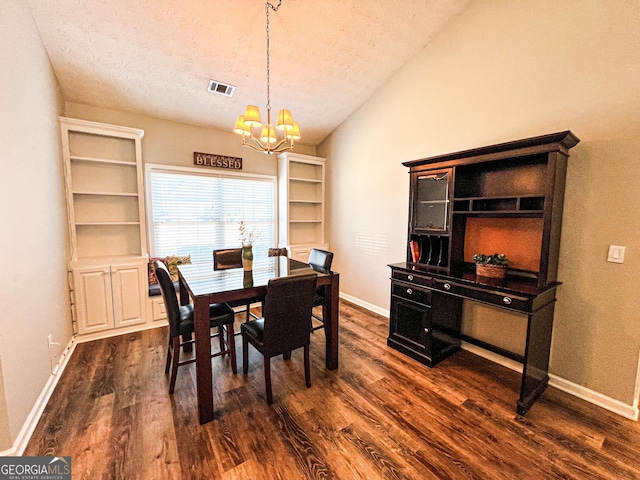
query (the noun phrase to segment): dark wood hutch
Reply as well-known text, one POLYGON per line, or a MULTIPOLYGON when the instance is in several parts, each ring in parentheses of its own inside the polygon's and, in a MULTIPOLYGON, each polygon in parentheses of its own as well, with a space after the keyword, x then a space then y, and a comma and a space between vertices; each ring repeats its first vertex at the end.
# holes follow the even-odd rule
POLYGON ((426 365, 433 366, 459 349, 461 339, 520 362, 523 366, 521 389, 516 411, 523 416, 547 386, 549 355, 557 286, 557 273, 568 150, 580 141, 569 131, 402 163, 410 169, 410 203, 406 261, 391 265, 391 294, 390 327, 387 344, 426 365), (462 300, 473 300, 525 315, 528 321, 524 355, 517 354, 461 334, 462 300), (509 259, 507 279, 476 277, 473 254, 490 253, 506 253, 509 259))

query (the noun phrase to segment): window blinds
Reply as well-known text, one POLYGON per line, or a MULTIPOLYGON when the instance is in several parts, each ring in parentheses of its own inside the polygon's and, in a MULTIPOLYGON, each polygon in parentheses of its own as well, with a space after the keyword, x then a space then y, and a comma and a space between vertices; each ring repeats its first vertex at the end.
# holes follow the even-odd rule
POLYGON ((240 247, 239 222, 243 219, 248 230, 254 232, 254 270, 264 269, 272 263, 266 261, 268 248, 275 246, 275 183, 273 179, 239 177, 216 175, 208 175, 151 169, 150 173, 151 193, 151 218, 155 256, 178 255, 190 255, 193 264, 212 262, 212 249, 240 247))

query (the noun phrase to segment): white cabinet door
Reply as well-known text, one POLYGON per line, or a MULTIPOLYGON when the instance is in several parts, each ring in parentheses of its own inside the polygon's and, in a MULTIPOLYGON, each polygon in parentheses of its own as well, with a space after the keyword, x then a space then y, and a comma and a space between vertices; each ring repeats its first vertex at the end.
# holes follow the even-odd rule
POLYGON ((113 299, 114 323, 115 328, 143 323, 146 321, 145 310, 145 297, 141 294, 145 280, 145 273, 142 265, 119 265, 111 267, 111 276, 113 299))
POLYGON ((146 322, 146 264, 137 262, 112 265, 73 268, 78 334, 87 334, 146 322))
POLYGON ((78 326, 78 334, 84 334, 105 330, 113 327, 113 314, 112 295, 110 270, 107 266, 105 267, 78 269, 74 269, 74 280, 76 307, 78 326))
POLYGON ((150 302, 149 300, 148 305, 151 310, 151 318, 153 322, 162 322, 167 323, 167 317, 165 305, 162 296, 156 296, 154 297, 150 297, 150 302))

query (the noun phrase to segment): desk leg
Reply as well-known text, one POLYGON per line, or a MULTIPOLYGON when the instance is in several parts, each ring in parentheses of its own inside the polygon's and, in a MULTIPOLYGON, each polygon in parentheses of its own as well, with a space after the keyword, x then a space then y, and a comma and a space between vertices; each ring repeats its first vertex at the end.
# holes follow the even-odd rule
POLYGON ((325 303, 323 306, 323 312, 326 352, 326 368, 330 370, 334 370, 338 368, 338 346, 339 338, 338 334, 339 326, 339 274, 331 274, 331 284, 325 286, 325 303))
POLYGON ((194 298, 194 318, 196 361, 197 399, 199 419, 200 424, 206 423, 214 419, 212 373, 211 360, 210 327, 209 309, 208 298, 194 298))
POLYGON ((548 371, 555 302, 555 300, 539 310, 535 314, 529 315, 528 324, 520 397, 518 401, 516 410, 518 414, 525 415, 530 408, 546 388, 549 380, 548 371))

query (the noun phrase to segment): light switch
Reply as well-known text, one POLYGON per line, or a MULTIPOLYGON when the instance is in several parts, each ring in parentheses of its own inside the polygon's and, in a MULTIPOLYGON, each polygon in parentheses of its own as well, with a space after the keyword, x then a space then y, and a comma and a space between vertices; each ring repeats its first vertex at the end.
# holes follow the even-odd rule
POLYGON ((623 263, 626 247, 624 246, 610 245, 608 255, 607 261, 615 263, 623 263))

